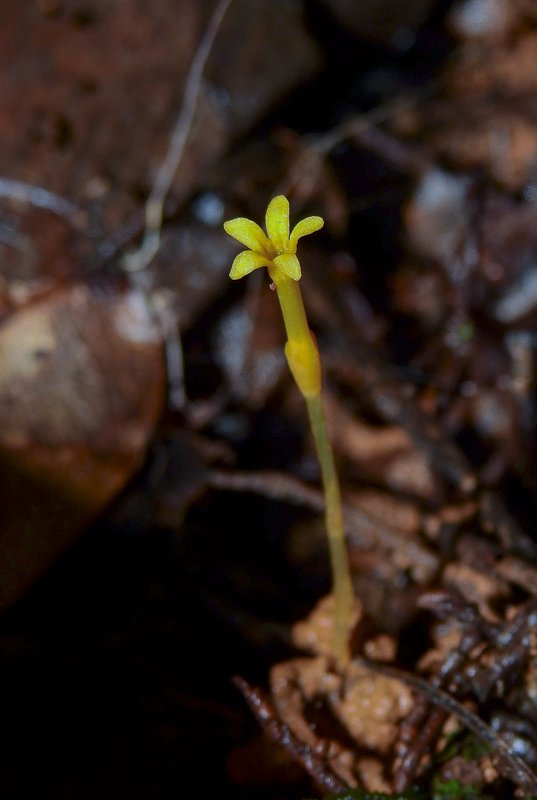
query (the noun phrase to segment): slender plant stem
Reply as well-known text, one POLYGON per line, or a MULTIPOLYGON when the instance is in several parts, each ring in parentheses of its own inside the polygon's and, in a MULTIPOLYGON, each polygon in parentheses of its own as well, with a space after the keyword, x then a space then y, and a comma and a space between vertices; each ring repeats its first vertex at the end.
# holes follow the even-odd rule
POLYGON ((333 656, 344 667, 350 659, 349 637, 354 606, 354 595, 349 560, 346 548, 340 491, 333 453, 328 434, 322 396, 322 369, 319 351, 314 336, 309 328, 299 285, 300 266, 296 257, 296 243, 299 238, 320 229, 324 223, 320 217, 308 217, 297 224, 289 237, 289 202, 281 195, 272 199, 267 208, 266 217, 267 236, 252 220, 241 218, 227 221, 224 225, 225 231, 250 249, 236 256, 229 276, 235 280, 262 266, 267 266, 279 299, 287 336, 285 354, 290 370, 301 393, 305 399, 320 466, 325 500, 325 516, 333 583, 334 613, 333 656))
POLYGON ((340 662, 347 663, 350 656, 348 639, 354 601, 354 593, 351 578, 349 561, 345 541, 340 488, 331 445, 328 435, 324 408, 321 393, 310 397, 306 398, 307 407, 321 472, 326 505, 325 510, 325 517, 335 599, 334 632, 334 654, 340 662))
POLYGON ((333 652, 336 659, 345 665, 350 657, 348 642, 354 601, 354 596, 348 556, 346 548, 340 489, 333 453, 328 434, 322 396, 321 362, 317 346, 307 323, 307 319, 298 282, 290 279, 273 268, 270 272, 276 287, 286 329, 288 340, 285 350, 290 369, 306 402, 313 436, 320 466, 325 500, 325 516, 335 602, 333 652))

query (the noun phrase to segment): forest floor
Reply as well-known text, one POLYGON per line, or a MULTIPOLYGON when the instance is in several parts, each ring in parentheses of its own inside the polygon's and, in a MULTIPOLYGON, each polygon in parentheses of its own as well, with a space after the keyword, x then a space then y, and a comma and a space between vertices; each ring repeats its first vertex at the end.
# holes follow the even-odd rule
POLYGON ((537 11, 530 0, 381 0, 359 3, 348 0, 38 0, 4 5, 0 30, 0 486, 3 511, 0 538, 0 775, 3 798, 167 798, 208 796, 263 800, 388 797, 445 800, 537 796, 537 540, 535 536, 537 429, 537 11), (261 223, 268 201, 280 193, 290 198, 292 223, 312 213, 324 217, 324 230, 300 243, 304 303, 322 355, 326 409, 340 475, 349 552, 358 608, 350 665, 343 669, 330 658, 331 591, 318 470, 303 402, 286 366, 278 304, 263 269, 234 284, 227 278, 237 247, 221 228, 224 220, 243 215, 261 223))

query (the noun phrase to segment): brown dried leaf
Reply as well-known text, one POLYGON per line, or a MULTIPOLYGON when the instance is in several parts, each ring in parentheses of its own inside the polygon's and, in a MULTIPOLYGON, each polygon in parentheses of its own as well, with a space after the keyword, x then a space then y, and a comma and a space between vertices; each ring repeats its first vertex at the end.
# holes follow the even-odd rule
POLYGON ((417 449, 404 428, 399 426, 375 427, 369 425, 349 413, 343 403, 339 402, 333 394, 327 394, 326 399, 327 411, 335 447, 350 459, 364 477, 377 481, 392 491, 407 493, 419 497, 429 498, 436 488, 431 468, 425 455, 417 449))
POLYGON ((534 98, 536 82, 534 64, 537 51, 537 34, 531 30, 522 36, 508 40, 502 45, 492 42, 489 46, 470 43, 460 47, 448 77, 451 93, 449 100, 426 114, 429 142, 440 156, 448 159, 460 169, 485 168, 492 178, 510 189, 517 189, 530 179, 534 168, 537 139, 534 98))
POLYGON ((19 311, 0 328, 0 460, 3 465, 0 478, 4 500, 4 516, 0 552, 0 609, 10 605, 123 486, 141 462, 164 399, 164 367, 160 336, 142 295, 135 292, 95 291, 86 286, 76 285, 57 292, 19 311))

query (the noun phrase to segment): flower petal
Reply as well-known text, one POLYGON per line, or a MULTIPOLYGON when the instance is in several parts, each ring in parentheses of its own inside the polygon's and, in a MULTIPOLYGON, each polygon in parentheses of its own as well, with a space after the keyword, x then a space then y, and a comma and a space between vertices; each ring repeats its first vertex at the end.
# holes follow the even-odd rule
POLYGON ((250 250, 246 250, 238 254, 234 260, 229 275, 231 279, 236 280, 241 278, 260 267, 269 266, 272 262, 264 255, 250 250))
POLYGON ((231 236, 250 249, 262 253, 271 254, 270 242, 260 226, 256 223, 246 218, 235 218, 224 223, 224 230, 231 236))
POLYGON ((269 238, 279 253, 284 252, 288 244, 289 232, 289 203, 287 199, 284 195, 279 195, 271 200, 267 208, 266 215, 266 229, 269 238))
POLYGON ((300 280, 301 274, 301 268, 298 259, 295 255, 288 253, 284 253, 273 259, 273 264, 279 268, 284 274, 296 281, 300 280))
POLYGON ((324 220, 318 216, 311 216, 304 219, 295 225, 291 234, 289 242, 290 242, 290 252, 295 253, 296 251, 298 239, 303 236, 311 234, 321 229, 324 225, 324 220))

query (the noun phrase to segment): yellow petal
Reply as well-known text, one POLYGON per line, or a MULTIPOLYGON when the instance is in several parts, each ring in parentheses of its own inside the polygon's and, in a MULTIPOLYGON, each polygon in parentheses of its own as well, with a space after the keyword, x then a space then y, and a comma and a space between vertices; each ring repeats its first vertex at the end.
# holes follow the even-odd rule
POLYGON ((235 218, 224 223, 224 230, 231 236, 250 249, 262 253, 270 254, 270 243, 267 237, 259 225, 252 221, 246 218, 235 218))
POLYGON ((279 195, 271 200, 266 211, 266 229, 269 238, 279 253, 284 252, 287 246, 289 235, 289 203, 287 199, 284 195, 279 195))
POLYGON ((236 280, 241 278, 258 268, 264 266, 269 266, 272 262, 264 255, 250 250, 246 250, 237 255, 233 262, 229 276, 231 279, 236 280))
POLYGON ((321 229, 324 224, 324 220, 318 216, 310 216, 301 221, 294 227, 290 237, 290 252, 295 253, 296 251, 298 239, 304 236, 315 232, 321 229))
POLYGON ((284 274, 296 281, 300 280, 301 274, 301 268, 298 259, 295 255, 289 253, 285 253, 278 256, 273 260, 273 264, 279 268, 284 274))

